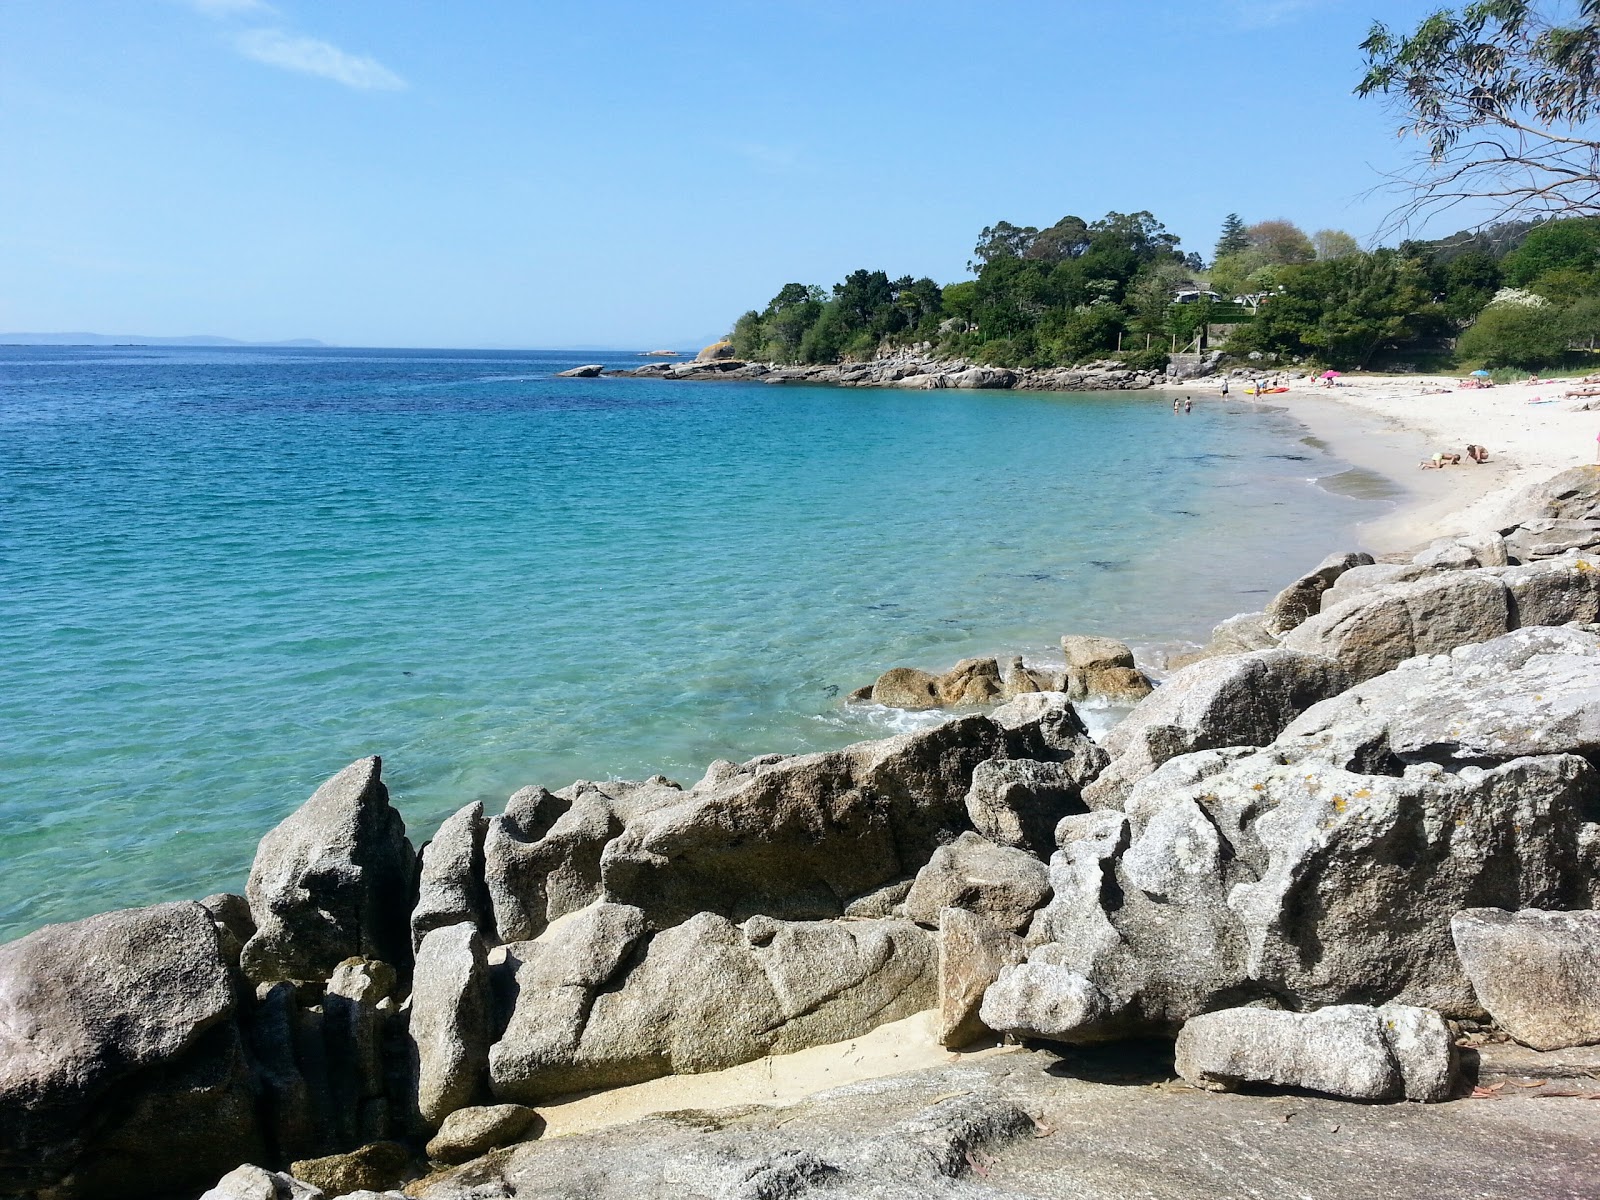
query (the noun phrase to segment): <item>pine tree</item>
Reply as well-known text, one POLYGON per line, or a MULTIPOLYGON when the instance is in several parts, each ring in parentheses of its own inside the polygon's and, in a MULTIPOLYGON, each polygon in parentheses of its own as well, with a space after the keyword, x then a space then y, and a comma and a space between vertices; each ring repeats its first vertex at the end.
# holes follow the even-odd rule
POLYGON ((1243 222, 1238 213, 1229 213, 1223 223, 1221 233, 1214 250, 1214 258, 1219 259, 1225 256, 1239 253, 1249 248, 1250 240, 1243 222))

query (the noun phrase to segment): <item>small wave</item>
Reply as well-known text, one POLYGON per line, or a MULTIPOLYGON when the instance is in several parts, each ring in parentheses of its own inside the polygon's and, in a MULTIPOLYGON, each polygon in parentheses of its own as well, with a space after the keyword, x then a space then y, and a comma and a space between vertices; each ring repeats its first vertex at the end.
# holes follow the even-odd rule
POLYGON ((939 709, 911 711, 871 703, 847 705, 837 711, 815 715, 813 719, 832 728, 847 730, 862 729, 870 736, 905 733, 934 728, 954 718, 957 714, 949 710, 939 709))

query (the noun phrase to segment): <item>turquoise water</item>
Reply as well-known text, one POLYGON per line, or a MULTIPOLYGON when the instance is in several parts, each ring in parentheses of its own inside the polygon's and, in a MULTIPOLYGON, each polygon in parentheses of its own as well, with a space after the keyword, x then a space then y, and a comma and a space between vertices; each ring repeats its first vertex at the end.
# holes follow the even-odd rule
POLYGON ((1339 469, 1286 414, 1206 398, 1185 418, 1162 396, 873 391, 549 377, 593 355, 445 352, 2 348, 0 368, 0 938, 97 910, 242 887, 257 838, 349 759, 375 751, 417 841, 458 805, 480 798, 494 810, 519 785, 662 772, 690 783, 712 758, 833 747, 892 728, 891 713, 843 710, 840 697, 893 664, 943 668, 965 654, 1018 650, 1043 660, 1062 631, 1105 632, 1144 643, 1196 636, 1341 544, 1375 504, 1330 494, 1309 482, 1339 469))

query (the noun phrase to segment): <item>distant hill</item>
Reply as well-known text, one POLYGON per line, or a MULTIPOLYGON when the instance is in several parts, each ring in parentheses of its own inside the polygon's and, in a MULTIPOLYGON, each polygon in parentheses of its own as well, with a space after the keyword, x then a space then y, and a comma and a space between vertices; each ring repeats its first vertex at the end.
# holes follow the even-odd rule
POLYGON ((296 339, 267 342, 252 342, 215 336, 199 335, 176 337, 160 337, 141 335, 109 335, 86 332, 65 332, 45 333, 24 332, 20 333, 0 333, 0 345, 75 346, 107 346, 130 345, 148 346, 239 347, 299 347, 320 348, 329 345, 317 339, 296 339))

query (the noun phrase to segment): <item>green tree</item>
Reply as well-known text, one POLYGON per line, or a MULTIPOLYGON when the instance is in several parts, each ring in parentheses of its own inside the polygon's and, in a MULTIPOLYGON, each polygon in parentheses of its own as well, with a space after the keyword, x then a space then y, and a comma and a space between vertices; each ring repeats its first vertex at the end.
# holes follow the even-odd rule
POLYGON ((1389 249, 1304 265, 1279 268, 1282 291, 1267 298, 1252 322, 1240 328, 1229 341, 1230 348, 1284 357, 1313 356, 1336 367, 1364 369, 1377 352, 1410 336, 1418 316, 1431 300, 1420 264, 1389 249))
POLYGON ((1219 238, 1214 248, 1213 261, 1242 253, 1250 248, 1250 239, 1241 217, 1236 213, 1230 213, 1224 219, 1219 238))
POLYGON ((1532 230, 1518 248, 1506 256, 1502 268, 1506 281, 1514 286, 1526 287, 1548 272, 1563 269, 1592 272, 1600 267, 1600 219, 1573 219, 1555 221, 1532 230))
POLYGON ((1564 314, 1567 335, 1571 342, 1584 344, 1593 351, 1600 339, 1600 295, 1591 294, 1577 299, 1564 314))
POLYGON ((1502 302, 1489 305, 1458 341, 1458 354, 1470 361, 1481 361, 1488 367, 1543 368, 1559 362, 1567 351, 1570 326, 1552 306, 1502 302))
POLYGON ((737 319, 730 335, 734 357, 750 360, 762 358, 765 341, 761 315, 754 310, 750 310, 737 319))
POLYGON ((1087 251, 1092 241, 1088 225, 1081 218, 1069 215, 1036 235, 1025 251, 1023 256, 1052 263, 1056 263, 1080 256, 1087 251))
POLYGON ((1491 255, 1482 251, 1471 251, 1451 259, 1441 268, 1434 268, 1436 282, 1447 317, 1459 326, 1472 321, 1501 287, 1502 275, 1499 262, 1491 255))
POLYGON ((967 263, 969 271, 978 273, 984 265, 1004 258, 1021 258, 1027 253, 1039 231, 1033 226, 1020 227, 1003 220, 982 230, 973 251, 974 258, 967 263))

